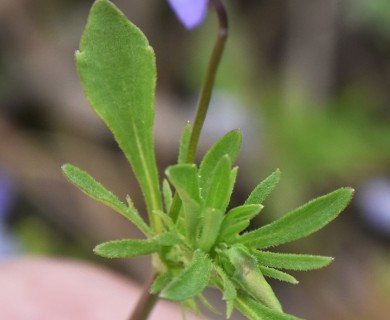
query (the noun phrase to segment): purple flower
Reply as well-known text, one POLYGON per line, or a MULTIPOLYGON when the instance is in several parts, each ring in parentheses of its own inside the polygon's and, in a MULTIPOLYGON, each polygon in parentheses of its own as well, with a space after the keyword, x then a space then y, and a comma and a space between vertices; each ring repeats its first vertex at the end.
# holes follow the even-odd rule
POLYGON ((187 29, 191 29, 196 27, 203 22, 207 12, 208 0, 167 0, 179 19, 184 25, 187 29))

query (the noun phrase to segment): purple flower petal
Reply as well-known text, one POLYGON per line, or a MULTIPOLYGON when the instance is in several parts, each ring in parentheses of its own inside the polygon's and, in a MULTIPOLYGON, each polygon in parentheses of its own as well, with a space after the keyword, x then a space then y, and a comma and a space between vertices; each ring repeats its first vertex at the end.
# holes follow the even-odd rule
POLYGON ((167 0, 179 19, 184 25, 188 29, 194 28, 200 24, 204 19, 206 15, 207 10, 208 0, 167 0))

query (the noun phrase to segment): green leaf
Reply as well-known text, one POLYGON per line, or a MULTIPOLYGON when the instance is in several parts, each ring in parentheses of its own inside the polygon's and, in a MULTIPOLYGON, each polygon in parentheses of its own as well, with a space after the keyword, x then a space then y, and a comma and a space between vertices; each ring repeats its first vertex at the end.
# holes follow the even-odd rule
POLYGON ((186 158, 187 156, 189 143, 192 129, 190 124, 191 123, 187 122, 183 130, 183 132, 180 140, 179 151, 178 160, 178 164, 182 164, 186 163, 186 158))
POLYGON ((93 199, 98 201, 110 207, 122 215, 137 226, 145 235, 151 235, 152 232, 140 216, 137 211, 134 207, 129 208, 122 202, 112 193, 109 191, 86 172, 74 166, 69 164, 64 164, 62 168, 63 173, 68 180, 77 187, 81 190, 87 195, 93 199))
POLYGON ((276 279, 282 281, 287 282, 292 284, 296 284, 300 283, 296 280, 296 278, 284 272, 271 268, 263 266, 259 266, 260 271, 261 271, 264 276, 276 279))
POLYGON ((281 306, 271 287, 265 279, 262 273, 258 268, 256 259, 252 256, 241 246, 233 246, 226 251, 231 263, 235 268, 234 280, 241 288, 243 290, 249 294, 254 298, 270 308, 278 311, 282 310, 281 306))
MULTIPOLYGON (((110 2, 105 0, 97 0, 92 7, 89 17, 80 45, 80 51, 76 52, 77 69, 86 95, 93 109, 105 123, 112 132, 117 142, 129 161, 141 187, 149 212, 162 209, 157 168, 155 159, 153 137, 152 132, 154 117, 154 98, 156 74, 155 56, 146 38, 138 28, 129 22, 125 16, 110 2)), ((154 230, 159 231, 158 221, 150 214, 150 220, 154 230)))
POLYGON ((184 221, 187 237, 193 242, 195 241, 199 228, 201 209, 202 211, 202 202, 199 189, 199 179, 197 169, 194 164, 180 164, 169 167, 166 171, 166 174, 172 184, 176 189, 182 201, 184 209, 184 221))
POLYGON ((166 174, 170 181, 176 189, 179 194, 181 198, 190 198, 199 203, 201 200, 199 185, 199 179, 197 170, 196 165, 192 164, 181 164, 177 165, 174 165, 167 168, 166 174))
POLYGON ((172 191, 170 187, 169 182, 165 179, 164 178, 162 187, 164 203, 166 211, 168 213, 172 204, 173 198, 172 191))
POLYGON ((181 301, 189 299, 198 295, 203 291, 208 284, 210 278, 210 274, 212 269, 212 263, 208 256, 200 250, 196 250, 194 253, 193 258, 189 266, 184 269, 179 275, 174 278, 160 294, 160 297, 176 301, 181 301))
POLYGON ((332 262, 333 258, 329 257, 321 256, 317 256, 301 254, 293 254, 277 253, 265 251, 257 251, 257 250, 252 253, 257 260, 260 265, 262 265, 274 268, 293 270, 304 271, 318 269, 322 268, 328 265, 332 262))
POLYGON ((278 169, 265 179, 254 189, 245 202, 245 204, 262 204, 263 202, 267 197, 274 189, 280 180, 281 173, 278 169))
POLYGON ((205 252, 209 252, 214 245, 219 234, 221 224, 224 217, 224 213, 220 210, 212 208, 206 208, 203 213, 201 235, 198 242, 198 247, 205 252))
POLYGON ((129 239, 117 240, 101 243, 94 248, 94 252, 99 255, 108 258, 129 258, 139 256, 146 255, 159 252, 164 246, 169 246, 177 244, 179 242, 178 238, 174 235, 170 233, 165 233, 159 235, 152 239, 140 240, 129 239))
POLYGON ((154 210, 153 213, 154 214, 158 216, 161 219, 163 226, 164 231, 168 230, 170 232, 176 233, 176 226, 172 220, 165 212, 158 210, 154 210))
POLYGON ((238 234, 246 229, 250 225, 250 220, 254 218, 261 210, 263 206, 259 204, 251 204, 249 205, 244 205, 236 207, 230 210, 226 215, 222 223, 220 234, 220 238, 218 239, 225 241, 234 240, 238 234))
POLYGON ((239 294, 235 300, 235 305, 238 310, 245 316, 251 320, 299 320, 300 318, 280 312, 274 310, 267 307, 262 304, 257 302, 252 299, 247 295, 243 294, 239 294))
POLYGON ((218 163, 224 155, 228 155, 233 164, 238 154, 240 149, 242 138, 240 130, 235 130, 226 134, 211 147, 202 160, 199 168, 200 184, 202 191, 203 196, 207 195, 211 186, 210 178, 218 163))
POLYGON ((173 274, 169 271, 168 271, 158 275, 153 282, 149 293, 156 294, 159 292, 171 282, 173 278, 173 274))
POLYGON ((229 278, 222 268, 214 264, 214 268, 218 274, 222 281, 221 291, 223 292, 223 298, 226 302, 226 318, 228 319, 230 318, 233 311, 234 305, 234 299, 235 299, 237 295, 237 291, 233 283, 229 278))
POLYGON ((277 220, 263 227, 245 234, 240 237, 240 242, 252 248, 265 248, 278 245, 305 237, 317 231, 326 225, 338 216, 343 209, 347 206, 353 194, 353 189, 349 188, 342 188, 333 192, 313 200, 289 213, 277 220))
MULTIPOLYGON (((231 182, 231 178, 230 173, 231 162, 228 155, 224 155, 217 164, 213 173, 209 178, 210 182, 210 188, 205 199, 205 206, 208 207, 218 209, 224 212, 229 202, 230 198, 231 188, 230 189, 231 182)), ((206 195, 204 192, 203 194, 205 197, 206 195)))

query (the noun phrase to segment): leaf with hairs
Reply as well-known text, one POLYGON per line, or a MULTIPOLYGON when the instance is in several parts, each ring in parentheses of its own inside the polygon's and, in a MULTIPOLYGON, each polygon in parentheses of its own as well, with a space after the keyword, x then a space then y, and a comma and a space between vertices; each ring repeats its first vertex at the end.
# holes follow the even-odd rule
POLYGON ((252 252, 252 253, 257 260, 260 265, 262 265, 274 268, 291 270, 304 271, 318 269, 322 268, 330 264, 334 259, 330 257, 309 255, 305 254, 295 254, 277 253, 265 251, 259 251, 257 250, 252 252))
POLYGON ((70 164, 64 164, 62 168, 63 173, 68 180, 90 197, 110 207, 122 215, 137 226, 145 235, 151 235, 152 231, 151 230, 138 213, 134 207, 129 208, 122 202, 111 192, 106 189, 103 185, 98 182, 86 172, 70 164))
POLYGON ((211 186, 210 178, 218 163, 224 155, 228 155, 232 164, 238 156, 240 150, 242 139, 241 132, 238 130, 233 130, 226 134, 211 147, 205 155, 200 165, 199 170, 200 182, 200 186, 202 190, 202 196, 207 195, 211 186))
POLYGON ((183 301, 194 297, 200 294, 208 284, 210 279, 210 275, 212 268, 212 263, 208 256, 200 250, 195 250, 191 263, 164 288, 160 293, 160 297, 176 301, 183 301))
POLYGON ((129 239, 117 240, 105 242, 98 245, 94 248, 94 252, 99 255, 108 258, 128 258, 156 253, 160 252, 161 249, 165 246, 171 246, 176 244, 180 242, 176 235, 169 233, 164 233, 150 239, 141 240, 129 239))
POLYGON ((341 188, 337 190, 321 197, 315 199, 296 209, 277 220, 256 230, 246 233, 240 237, 239 242, 248 246, 248 247, 260 249, 275 246, 305 237, 317 231, 322 228, 338 216, 347 205, 351 199, 353 194, 353 189, 349 188, 341 188))
POLYGON ((247 199, 244 204, 262 204, 263 202, 274 189, 278 183, 280 179, 281 174, 279 170, 280 169, 278 169, 260 183, 252 192, 247 199))
POLYGON ((144 34, 125 17, 121 11, 110 2, 105 0, 97 0, 91 9, 87 24, 80 43, 80 51, 76 52, 76 59, 79 76, 85 93, 93 109, 113 133, 116 140, 130 163, 142 190, 147 206, 151 223, 155 231, 159 231, 158 221, 151 214, 152 210, 161 210, 162 206, 158 175, 155 157, 152 131, 154 118, 154 98, 156 74, 155 56, 144 34))

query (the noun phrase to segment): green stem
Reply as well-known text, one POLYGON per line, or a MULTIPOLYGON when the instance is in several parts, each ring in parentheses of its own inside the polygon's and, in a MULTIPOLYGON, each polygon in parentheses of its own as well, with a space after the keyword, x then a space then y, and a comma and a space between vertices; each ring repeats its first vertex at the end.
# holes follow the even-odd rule
MULTIPOLYGON (((193 127, 191 133, 186 159, 186 163, 193 163, 195 160, 198 143, 208 109, 214 84, 216 74, 225 46, 228 35, 228 21, 225 8, 221 0, 210 0, 211 4, 214 8, 218 17, 219 27, 217 36, 207 69, 200 95, 193 127)), ((177 193, 175 193, 169 214, 172 218, 176 222, 180 209, 181 201, 177 193)))
POLYGON ((201 91, 194 123, 191 134, 189 144, 186 160, 186 163, 193 163, 195 159, 198 143, 208 109, 215 78, 226 42, 228 34, 228 25, 226 12, 222 3, 220 0, 212 0, 211 3, 215 8, 219 22, 219 28, 216 41, 210 58, 202 89, 201 91))
POLYGON ((153 271, 148 280, 144 286, 143 291, 140 298, 139 299, 129 319, 130 320, 146 320, 148 317, 158 299, 158 295, 154 294, 151 294, 149 291, 152 284, 156 276, 154 272, 153 271))

